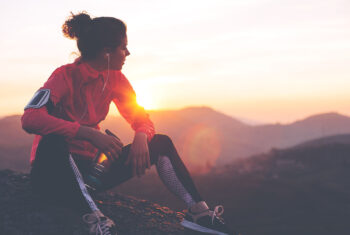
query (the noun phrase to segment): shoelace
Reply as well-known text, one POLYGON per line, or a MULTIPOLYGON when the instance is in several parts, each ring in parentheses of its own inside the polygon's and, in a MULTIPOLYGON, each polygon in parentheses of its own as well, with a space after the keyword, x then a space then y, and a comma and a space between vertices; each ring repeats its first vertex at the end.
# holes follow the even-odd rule
POLYGON ((83 216, 83 221, 88 224, 90 224, 94 231, 96 231, 96 235, 112 235, 106 222, 108 221, 101 221, 101 219, 97 216, 94 214, 87 214, 83 216))
POLYGON ((106 223, 102 223, 100 226, 100 228, 102 231, 101 235, 112 235, 110 229, 107 225, 106 223))
POLYGON ((212 220, 212 225, 214 222, 215 217, 222 223, 224 223, 223 219, 220 216, 223 214, 224 210, 223 206, 221 205, 219 205, 215 207, 213 212, 211 216, 212 220))

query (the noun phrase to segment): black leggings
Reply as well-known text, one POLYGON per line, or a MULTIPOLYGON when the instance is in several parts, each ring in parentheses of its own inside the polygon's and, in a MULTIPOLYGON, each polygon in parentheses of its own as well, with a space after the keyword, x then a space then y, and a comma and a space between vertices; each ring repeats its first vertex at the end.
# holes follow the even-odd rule
MULTIPOLYGON (((86 200, 80 187, 75 173, 72 168, 69 158, 69 152, 67 143, 62 136, 50 134, 42 138, 37 149, 36 157, 31 170, 31 180, 34 191, 44 200, 76 209, 80 214, 91 213, 91 208, 86 200)), ((197 190, 189 173, 178 154, 169 136, 156 134, 150 142, 149 145, 150 160, 152 165, 157 162, 159 156, 165 156, 169 157, 178 178, 185 188, 196 202, 203 201, 197 190)), ((103 184, 99 191, 104 191, 112 188, 132 178, 132 168, 131 164, 127 165, 125 164, 130 148, 130 144, 123 147, 121 156, 111 166, 109 171, 103 179, 103 184)), ((76 164, 80 172, 84 177, 91 161, 76 160, 76 164)))

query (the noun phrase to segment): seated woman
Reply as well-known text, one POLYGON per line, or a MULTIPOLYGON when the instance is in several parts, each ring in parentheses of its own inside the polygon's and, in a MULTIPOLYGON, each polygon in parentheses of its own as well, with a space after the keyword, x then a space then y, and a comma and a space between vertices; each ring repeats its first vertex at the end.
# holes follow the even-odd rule
POLYGON ((71 16, 63 25, 63 32, 66 37, 77 40, 77 45, 81 55, 74 63, 61 66, 55 70, 44 85, 37 91, 32 99, 25 108, 22 118, 22 128, 28 132, 36 134, 32 148, 31 157, 31 178, 33 189, 42 197, 52 202, 64 204, 77 210, 81 215, 88 228, 90 234, 116 234, 117 228, 112 220, 103 215, 92 199, 90 193, 85 184, 91 169, 91 164, 98 151, 107 155, 111 167, 100 178, 101 183, 96 186, 95 191, 100 192, 116 186, 136 175, 140 176, 145 173, 145 169, 154 164, 163 183, 185 203, 188 209, 188 213, 182 222, 183 227, 212 234, 230 234, 229 230, 220 216, 223 208, 219 206, 211 211, 198 192, 188 172, 169 137, 165 135, 155 134, 154 126, 145 110, 137 104, 135 92, 127 79, 121 71, 126 58, 130 54, 127 48, 126 26, 121 20, 111 17, 103 17, 91 18, 86 12, 71 16), (111 101, 114 102, 122 116, 128 121, 135 132, 134 140, 130 145, 124 146, 118 138, 105 134, 99 130, 99 123, 106 118, 111 101))

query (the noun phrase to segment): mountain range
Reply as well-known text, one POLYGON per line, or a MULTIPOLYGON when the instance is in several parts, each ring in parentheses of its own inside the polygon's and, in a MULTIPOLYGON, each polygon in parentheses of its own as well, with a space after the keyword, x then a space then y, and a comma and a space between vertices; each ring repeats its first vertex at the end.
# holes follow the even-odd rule
MULTIPOLYGON (((203 173, 207 172, 214 166, 222 166, 235 160, 268 151, 272 148, 286 148, 310 140, 322 137, 333 135, 350 133, 350 117, 345 116, 337 113, 327 113, 311 116, 305 119, 288 124, 248 125, 238 120, 207 107, 197 107, 195 108, 188 108, 176 111, 163 111, 151 112, 150 115, 155 124, 157 132, 168 134, 173 140, 180 154, 187 165, 195 172, 203 173)), ((133 133, 129 130, 128 125, 122 118, 110 117, 103 125, 104 128, 108 128, 119 134, 125 139, 131 141, 133 133)))
MULTIPOLYGON (((205 173, 215 166, 223 166, 235 160, 268 151, 272 148, 286 148, 313 139, 331 135, 350 133, 350 117, 335 113, 328 113, 316 115, 288 124, 249 125, 231 117, 207 107, 192 107, 179 110, 157 111, 148 112, 155 125, 157 133, 167 134, 171 137, 184 161, 191 171, 197 173, 205 173)), ((6 117, 0 120, 0 169, 9 168, 21 171, 28 171, 30 147, 33 137, 22 130, 20 123, 20 115, 6 117)), ((101 124, 102 129, 108 128, 118 135, 126 144, 132 141, 133 133, 128 123, 120 117, 110 116, 101 124)))

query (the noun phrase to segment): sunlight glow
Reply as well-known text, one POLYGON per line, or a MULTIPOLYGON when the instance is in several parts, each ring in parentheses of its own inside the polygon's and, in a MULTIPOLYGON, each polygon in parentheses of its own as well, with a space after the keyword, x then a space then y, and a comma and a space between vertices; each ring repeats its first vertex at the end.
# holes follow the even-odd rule
POLYGON ((134 87, 136 94, 137 103, 141 106, 145 108, 147 110, 153 110, 158 108, 157 102, 156 101, 152 94, 153 94, 150 88, 145 86, 136 86, 138 85, 134 86, 134 87))
MULTIPOLYGON (((93 16, 111 16, 124 20, 128 28, 128 48, 132 54, 127 59, 123 72, 136 91, 138 103, 148 109, 177 109, 189 106, 209 106, 231 116, 238 116, 265 122, 287 122, 316 113, 336 111, 349 115, 349 103, 350 71, 349 67, 350 41, 350 0, 317 0, 301 1, 287 0, 283 1, 273 0, 218 0, 188 1, 184 0, 172 1, 153 0, 149 1, 106 0, 103 5, 91 0, 86 0, 82 9, 81 2, 64 0, 51 2, 40 0, 33 1, 2 1, 0 19, 0 32, 3 36, 0 45, 1 76, 0 83, 1 91, 0 116, 22 113, 24 107, 38 88, 42 86, 56 68, 74 60, 72 52, 78 52, 76 42, 63 37, 60 27, 71 12, 76 13, 85 10, 93 16)), ((116 108, 112 103, 109 115, 120 115, 116 108)))
POLYGON ((146 110, 155 109, 155 106, 151 96, 149 94, 145 93, 139 93, 137 96, 137 103, 141 106, 145 108, 146 110))

